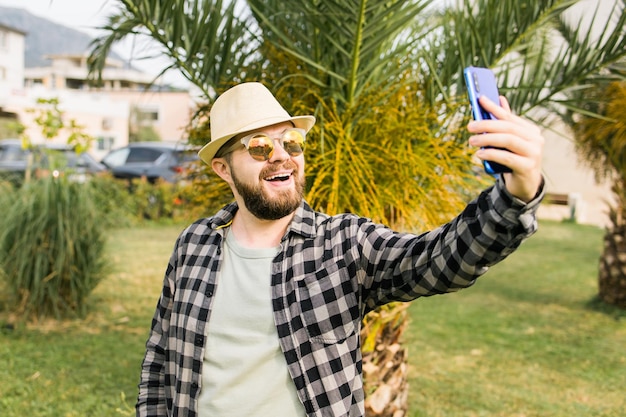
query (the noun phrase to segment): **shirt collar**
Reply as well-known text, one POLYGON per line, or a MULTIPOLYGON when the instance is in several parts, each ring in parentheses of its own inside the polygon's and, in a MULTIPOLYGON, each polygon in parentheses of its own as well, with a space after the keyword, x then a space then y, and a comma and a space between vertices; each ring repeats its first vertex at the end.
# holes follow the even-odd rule
MULTIPOLYGON (((299 207, 295 211, 294 216, 287 230, 286 236, 293 232, 306 238, 312 238, 315 234, 315 222, 316 212, 303 200, 299 207)), ((238 204, 234 202, 225 206, 210 219, 211 228, 216 229, 221 229, 230 225, 238 208, 238 204)))

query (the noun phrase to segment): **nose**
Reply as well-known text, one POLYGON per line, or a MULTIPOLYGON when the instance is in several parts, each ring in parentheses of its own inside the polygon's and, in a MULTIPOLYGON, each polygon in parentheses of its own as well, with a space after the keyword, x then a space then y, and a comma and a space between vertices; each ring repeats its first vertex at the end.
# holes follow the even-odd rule
POLYGON ((290 158, 290 156, 286 151, 281 144, 281 141, 278 139, 274 139, 274 150, 273 150, 271 158, 269 160, 270 162, 286 160, 290 158))

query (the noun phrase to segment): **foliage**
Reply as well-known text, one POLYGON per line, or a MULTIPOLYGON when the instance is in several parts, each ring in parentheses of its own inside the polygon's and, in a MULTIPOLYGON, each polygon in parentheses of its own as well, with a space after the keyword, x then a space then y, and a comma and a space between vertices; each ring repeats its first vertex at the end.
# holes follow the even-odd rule
POLYGON ((99 212, 99 222, 107 229, 123 227, 129 227, 137 223, 135 208, 136 204, 128 188, 127 182, 113 178, 109 173, 92 177, 84 186, 89 188, 90 194, 99 212))
POLYGON ((232 193, 227 184, 223 181, 206 165, 201 168, 205 173, 201 178, 196 178, 192 183, 186 184, 177 188, 177 197, 179 201, 177 215, 173 218, 178 219, 186 218, 192 220, 212 215, 225 205, 233 201, 232 193))
POLYGON ((152 183, 144 179, 133 179, 130 183, 130 189, 135 205, 135 212, 137 217, 149 220, 158 220, 164 218, 173 216, 175 204, 175 190, 174 185, 163 181, 159 181, 152 183))
POLYGON ((315 114, 319 121, 307 141, 308 184, 307 200, 316 208, 328 213, 353 212, 398 228, 425 230, 448 220, 467 202, 460 190, 476 186, 466 147, 457 145, 452 138, 461 134, 461 119, 439 114, 423 100, 423 90, 415 75, 411 51, 423 38, 423 32, 406 32, 409 22, 422 21, 427 2, 370 2, 324 2, 316 6, 312 2, 248 1, 263 34, 263 77, 269 84, 277 86, 276 94, 281 102, 298 114, 315 114), (447 130, 442 132, 439 123, 446 124, 447 130))
MULTIPOLYGON (((39 170, 37 179, 30 181, 32 158, 26 170, 26 181, 0 200, 2 216, 0 223, 0 275, 12 297, 8 306, 16 316, 25 319, 36 317, 54 316, 58 318, 71 314, 84 315, 86 311, 86 299, 104 275, 106 263, 103 256, 105 241, 103 224, 98 219, 98 207, 94 206, 90 186, 70 181, 70 176, 59 175, 54 169, 62 162, 49 153, 47 170, 39 170)), ((29 109, 45 140, 58 137, 63 130, 67 131, 67 143, 74 146, 77 152, 85 152, 89 147, 92 139, 75 120, 64 121, 58 98, 45 99, 41 98, 37 100, 38 108, 29 109)), ((31 146, 29 136, 23 131, 22 139, 26 146, 31 146)))
MULTIPOLYGON (((461 130, 468 115, 461 70, 468 64, 494 67, 503 91, 516 112, 542 121, 551 113, 570 121, 572 113, 586 112, 577 102, 577 93, 625 74, 619 60, 626 54, 624 0, 616 0, 611 21, 598 36, 589 28, 588 15, 574 16, 569 12, 578 0, 520 1, 481 0, 448 4, 423 0, 414 2, 357 0, 287 2, 250 0, 245 3, 201 0, 191 2, 144 0, 137 2, 122 0, 120 13, 110 17, 105 36, 94 41, 90 68, 97 75, 112 44, 128 36, 148 38, 194 85, 200 87, 209 103, 224 89, 243 80, 261 80, 271 87, 290 113, 314 113, 320 120, 308 138, 307 164, 318 168, 309 170, 309 185, 315 184, 316 207, 332 212, 348 209, 386 221, 406 214, 405 208, 395 209, 406 204, 406 175, 387 182, 376 173, 395 172, 400 158, 407 165, 416 160, 407 156, 431 156, 421 167, 420 175, 429 176, 445 164, 426 150, 389 158, 389 154, 406 147, 396 141, 381 158, 365 138, 376 137, 367 130, 388 111, 395 112, 404 100, 407 112, 421 115, 427 123, 409 125, 392 116, 386 119, 387 126, 375 126, 375 134, 394 135, 394 139, 412 137, 417 131, 437 149, 443 141, 452 140, 456 143, 443 145, 454 161, 446 177, 457 184, 442 189, 466 195, 472 189, 467 154, 464 168, 457 157, 466 152, 466 134, 461 130), (395 195, 395 202, 373 200, 395 195), (339 195, 350 205, 338 201, 339 195)), ((228 188, 215 184, 206 167, 201 170, 202 186, 210 188, 210 201, 228 200, 228 188)), ((401 220, 403 225, 419 227, 432 221, 421 216, 401 220)), ((206 130, 207 107, 197 112, 205 127, 196 123, 195 128, 206 130)), ((433 212, 441 213, 439 206, 433 212)))
POLYGON ((588 92, 583 98, 584 104, 589 113, 599 114, 603 117, 581 116, 574 123, 574 133, 576 137, 577 150, 581 153, 584 159, 595 172, 600 179, 611 178, 622 184, 621 189, 626 185, 626 82, 613 82, 600 89, 588 92))
POLYGON ((14 192, 9 202, 5 197, 2 201, 2 217, 0 231, 0 272, 11 294, 11 310, 23 318, 49 316, 61 317, 70 314, 85 315, 87 297, 105 275, 104 249, 105 245, 104 229, 98 218, 98 209, 94 206, 88 189, 82 184, 70 182, 64 178, 47 177, 29 182, 14 192))
POLYGON ((100 71, 104 66, 111 47, 120 40, 129 37, 148 38, 152 42, 152 48, 146 48, 149 52, 137 51, 135 59, 149 58, 152 54, 171 58, 172 65, 163 69, 155 79, 170 69, 175 68, 194 85, 200 89, 205 97, 213 100, 223 82, 238 77, 251 55, 255 54, 258 43, 248 31, 249 23, 239 17, 238 2, 217 0, 212 1, 200 0, 181 1, 177 0, 119 0, 121 7, 119 14, 111 16, 103 28, 108 34, 94 40, 91 45, 92 51, 89 61, 90 71, 93 77, 100 81, 100 71), (155 43, 159 50, 154 51, 155 43))
POLYGON ((129 133, 129 142, 140 142, 157 141, 162 140, 159 134, 153 126, 140 126, 129 133))
POLYGON ((18 138, 23 132, 25 127, 17 119, 8 117, 4 117, 0 116, 0 139, 14 138, 18 138))
MULTIPOLYGON (((228 185, 216 175, 208 165, 199 160, 192 169, 195 173, 193 180, 193 187, 187 189, 189 192, 184 193, 184 199, 188 204, 188 208, 198 217, 210 215, 214 213, 226 204, 233 201, 233 195, 228 185)), ((201 146, 207 143, 207 138, 210 138, 210 127, 208 121, 208 109, 204 108, 199 110, 198 117, 195 118, 194 123, 189 132, 189 143, 196 145, 201 146)))
MULTIPOLYGON (((64 130, 67 135, 67 144, 74 146, 77 153, 87 152, 90 148, 94 138, 84 132, 84 127, 78 123, 75 119, 64 121, 63 112, 60 108, 60 102, 58 98, 38 98, 36 102, 39 107, 28 109, 27 111, 34 114, 34 121, 41 130, 42 135, 46 139, 52 139, 58 137, 64 130)), ((27 146, 30 146, 30 140, 25 131, 22 136, 27 146)))
POLYGON ((314 139, 307 152, 310 185, 307 197, 311 204, 327 213, 350 212, 358 213, 397 228, 423 230, 434 227, 446 221, 463 207, 467 201, 459 190, 466 188, 475 188, 478 182, 469 166, 469 156, 466 148, 458 147, 453 140, 454 132, 438 139, 429 128, 434 116, 425 110, 415 112, 412 100, 418 96, 407 87, 404 91, 398 91, 382 105, 378 95, 360 97, 356 106, 360 111, 341 116, 335 106, 327 108, 324 102, 318 114, 323 114, 323 124, 324 142, 314 139), (351 129, 345 127, 345 121, 356 116, 362 120, 351 129))
POLYGON ((586 116, 579 117, 574 126, 578 151, 601 178, 609 178, 612 182, 612 188, 615 203, 611 208, 609 217, 611 221, 610 227, 607 228, 604 240, 604 251, 601 259, 598 277, 599 295, 605 302, 626 308, 626 261, 623 255, 624 249, 624 235, 626 231, 626 96, 626 82, 612 82, 604 88, 586 95, 585 105, 593 113, 600 114, 602 118, 586 116))
POLYGON ((193 220, 201 216, 191 205, 190 200, 196 197, 195 187, 190 183, 180 183, 174 184, 163 181, 151 182, 140 178, 129 180, 115 178, 107 174, 92 178, 85 186, 89 188, 95 205, 99 209, 100 222, 108 228, 124 228, 131 227, 146 221, 165 222, 188 220, 193 220))

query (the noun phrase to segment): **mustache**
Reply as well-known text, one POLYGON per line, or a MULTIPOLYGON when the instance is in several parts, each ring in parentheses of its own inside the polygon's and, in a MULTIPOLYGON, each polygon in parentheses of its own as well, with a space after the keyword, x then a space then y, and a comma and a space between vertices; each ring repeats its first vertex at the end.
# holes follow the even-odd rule
POLYGON ((266 178, 284 170, 288 170, 292 171, 292 175, 298 176, 298 171, 297 166, 293 161, 288 160, 279 164, 271 164, 263 168, 260 173, 259 176, 260 179, 266 178))

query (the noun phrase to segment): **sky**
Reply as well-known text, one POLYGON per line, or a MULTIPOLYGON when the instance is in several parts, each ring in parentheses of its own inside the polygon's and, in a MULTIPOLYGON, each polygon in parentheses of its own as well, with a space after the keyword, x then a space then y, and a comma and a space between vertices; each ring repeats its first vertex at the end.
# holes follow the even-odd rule
POLYGON ((95 28, 104 23, 107 15, 115 11, 115 6, 116 2, 112 0, 10 0, 0 0, 0 6, 5 6, 25 9, 33 14, 64 25, 87 33, 94 37, 97 33, 95 28))
MULTIPOLYGON (((114 0, 0 0, 0 6, 20 8, 40 17, 86 33, 93 37, 99 34, 98 27, 104 25, 108 16, 114 13, 117 9, 118 2, 114 0)), ((149 74, 156 75, 168 64, 166 60, 153 59, 155 60, 133 61, 132 65, 140 70, 149 74)), ((116 44, 112 49, 126 60, 131 54, 131 42, 116 44)), ((165 77, 166 81, 182 87, 188 83, 178 74, 171 73, 165 77)))

